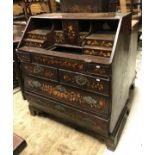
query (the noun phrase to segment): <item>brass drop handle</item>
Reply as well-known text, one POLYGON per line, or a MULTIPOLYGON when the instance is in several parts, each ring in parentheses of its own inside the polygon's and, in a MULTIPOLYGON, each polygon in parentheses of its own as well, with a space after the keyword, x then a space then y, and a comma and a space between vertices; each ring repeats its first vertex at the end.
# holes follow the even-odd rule
POLYGON ((94 107, 98 106, 97 105, 97 100, 93 98, 90 96, 85 96, 84 98, 83 96, 83 101, 88 104, 91 108, 94 107))
POLYGON ((78 76, 75 76, 76 85, 77 83, 78 85, 83 86, 87 84, 88 80, 87 78, 81 75, 76 75, 78 76))
POLYGON ((41 87, 41 83, 37 81, 32 81, 31 85, 33 85, 31 86, 37 88, 41 87))
POLYGON ((34 73, 39 73, 44 71, 44 68, 38 65, 34 66, 34 70, 33 68, 34 73))
POLYGON ((55 87, 57 91, 59 91, 63 93, 66 91, 66 88, 60 85, 58 85, 55 87))

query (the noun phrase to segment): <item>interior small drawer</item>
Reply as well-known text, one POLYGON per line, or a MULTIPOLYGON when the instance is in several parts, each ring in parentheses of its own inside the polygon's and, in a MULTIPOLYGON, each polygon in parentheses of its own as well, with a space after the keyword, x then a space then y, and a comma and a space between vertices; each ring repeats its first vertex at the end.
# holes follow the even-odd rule
POLYGON ((94 38, 95 39, 86 39, 83 41, 83 45, 94 46, 101 47, 105 47, 112 48, 113 46, 113 41, 109 40, 98 40, 94 38))
POLYGON ((83 49, 83 53, 87 55, 101 56, 102 57, 106 58, 110 58, 111 54, 111 51, 110 50, 98 49, 86 47, 83 49))
POLYGON ((91 74, 96 75, 107 77, 111 75, 111 68, 108 66, 103 65, 94 63, 89 63, 87 67, 87 73, 91 74))
POLYGON ((50 100, 48 99, 32 93, 26 92, 25 95, 26 95, 26 99, 30 102, 30 105, 37 108, 42 110, 43 111, 50 113, 58 117, 62 118, 66 121, 79 125, 88 129, 96 132, 101 135, 107 135, 108 133, 108 120, 106 120, 102 118, 79 110, 57 102, 53 100, 50 100))
POLYGON ((32 62, 35 63, 43 64, 43 65, 55 67, 62 69, 66 69, 68 70, 81 72, 85 72, 86 67, 86 63, 81 61, 76 61, 78 60, 64 58, 54 57, 49 56, 40 54, 33 54, 32 57, 32 62))
POLYGON ((109 97, 95 94, 77 89, 54 82, 51 82, 35 78, 29 77, 25 77, 24 80, 24 89, 29 91, 34 92, 41 95, 42 96, 59 101, 60 102, 71 106, 76 107, 79 109, 84 109, 82 110, 88 111, 97 115, 101 115, 105 118, 107 118, 109 113, 109 105, 110 100, 109 97))
POLYGON ((47 67, 37 64, 26 63, 22 63, 21 65, 22 69, 23 72, 27 74, 39 77, 47 78, 48 79, 57 81, 58 77, 57 73, 57 69, 52 67, 47 67))
POLYGON ((109 79, 105 79, 98 77, 90 76, 83 74, 73 72, 64 70, 59 70, 60 76, 60 82, 64 84, 71 85, 69 86, 74 86, 85 90, 88 91, 96 93, 100 93, 102 95, 109 95, 110 86, 109 82, 110 83, 109 79))

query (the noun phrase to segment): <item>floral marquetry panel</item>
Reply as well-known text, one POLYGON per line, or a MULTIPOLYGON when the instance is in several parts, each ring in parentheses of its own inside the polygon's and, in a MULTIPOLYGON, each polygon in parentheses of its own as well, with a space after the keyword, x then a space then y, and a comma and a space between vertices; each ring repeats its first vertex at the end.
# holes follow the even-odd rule
POLYGON ((63 58, 53 57, 42 55, 33 55, 32 57, 32 61, 35 63, 39 63, 44 65, 58 67, 58 68, 67 69, 74 71, 84 72, 86 67, 86 64, 83 62, 75 60, 67 59, 64 58, 63 60, 63 58))
POLYGON ((104 97, 97 95, 90 94, 86 92, 76 90, 76 89, 69 88, 69 87, 54 83, 49 83, 44 81, 31 78, 26 78, 25 81, 25 87, 30 90, 35 91, 39 92, 38 93, 47 97, 50 97, 54 99, 58 100, 67 104, 71 104, 72 106, 76 106, 86 108, 86 110, 89 110, 93 112, 99 112, 100 114, 107 115, 108 113, 108 99, 105 97, 104 97))

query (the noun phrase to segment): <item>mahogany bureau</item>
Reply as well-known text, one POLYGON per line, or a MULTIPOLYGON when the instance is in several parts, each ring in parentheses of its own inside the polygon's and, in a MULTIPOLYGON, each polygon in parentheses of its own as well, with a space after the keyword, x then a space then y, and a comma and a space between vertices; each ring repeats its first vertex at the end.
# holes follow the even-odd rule
POLYGON ((118 142, 128 111, 127 102, 129 95, 129 91, 135 79, 135 62, 133 57, 131 60, 131 54, 129 48, 131 32, 131 14, 98 13, 54 13, 52 14, 45 14, 31 17, 20 42, 17 49, 18 60, 20 64, 19 73, 20 85, 24 99, 28 100, 29 104, 30 114, 35 115, 44 112, 71 123, 84 129, 94 136, 104 141, 109 149, 114 150, 118 142))

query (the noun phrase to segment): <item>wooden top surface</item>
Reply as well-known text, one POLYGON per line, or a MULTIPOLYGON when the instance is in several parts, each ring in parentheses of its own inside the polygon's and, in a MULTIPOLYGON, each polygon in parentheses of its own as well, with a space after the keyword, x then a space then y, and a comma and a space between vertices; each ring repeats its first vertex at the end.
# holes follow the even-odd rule
POLYGON ((31 17, 34 18, 42 18, 57 19, 76 19, 74 20, 79 19, 88 19, 86 20, 93 19, 97 19, 95 20, 102 19, 119 19, 123 17, 124 16, 128 15, 129 13, 120 14, 116 14, 113 12, 109 13, 111 12, 107 13, 55 13, 43 14, 36 16, 31 17))

